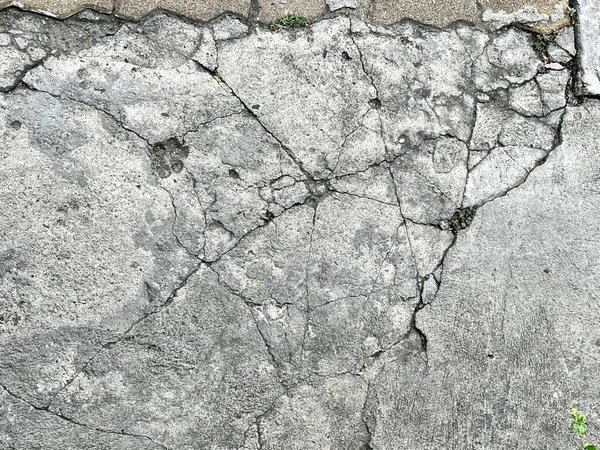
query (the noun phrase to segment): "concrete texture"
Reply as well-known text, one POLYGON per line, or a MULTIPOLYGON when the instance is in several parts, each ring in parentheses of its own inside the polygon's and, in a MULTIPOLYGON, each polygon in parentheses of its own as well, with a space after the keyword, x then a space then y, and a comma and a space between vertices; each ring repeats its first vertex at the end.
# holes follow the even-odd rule
POLYGON ((572 21, 572 14, 567 0, 547 0, 533 1, 525 3, 515 0, 487 0, 483 2, 484 7, 482 17, 483 22, 489 23, 493 28, 498 28, 512 24, 521 24, 544 34, 550 34, 562 28, 570 25, 572 21))
POLYGON ((597 259, 590 256, 590 240, 596 241, 599 236, 594 210, 598 207, 597 164, 593 155, 599 148, 594 124, 600 119, 600 104, 594 100, 582 108, 569 108, 563 118, 561 143, 542 166, 535 170, 520 187, 480 208, 470 227, 460 234, 445 259, 441 287, 434 302, 417 314, 417 325, 427 337, 427 360, 409 360, 411 372, 424 374, 417 387, 406 382, 414 379, 403 360, 388 363, 374 384, 371 426, 375 430, 372 448, 423 448, 422 443, 444 448, 450 442, 457 448, 576 448, 565 435, 566 413, 572 404, 592 413, 591 426, 598 430, 598 398, 591 387, 596 385, 596 359, 600 351, 600 333, 596 327, 599 317, 596 276, 599 269, 597 259), (409 386, 407 391, 399 392, 389 386, 409 386), (396 411, 410 408, 411 413, 399 416, 396 411), (454 421, 454 427, 448 424, 449 417, 454 421))
POLYGON ((251 0, 204 0, 200 1, 178 0, 115 0, 114 13, 119 17, 127 19, 138 20, 155 10, 160 9, 171 11, 196 20, 209 20, 223 13, 228 12, 238 14, 242 16, 248 16, 250 9, 251 0))
POLYGON ((151 12, 157 10, 168 10, 196 20, 208 20, 227 12, 248 16, 250 9, 251 0, 204 0, 198 1, 176 0, 53 0, 0 0, 0 9, 10 6, 16 6, 23 9, 38 12, 59 18, 67 18, 78 12, 88 8, 101 12, 112 13, 126 19, 139 20, 151 12))
POLYGON ((578 15, 579 25, 578 32, 579 44, 581 49, 580 58, 582 73, 581 79, 585 92, 592 95, 600 95, 600 2, 593 0, 578 0, 578 15))
POLYGON ((121 18, 139 20, 154 10, 167 10, 197 20, 208 20, 224 13, 234 13, 254 21, 269 23, 291 13, 302 15, 313 22, 332 12, 386 24, 390 24, 407 19, 437 26, 444 26, 457 21, 477 22, 481 21, 497 28, 513 23, 519 23, 549 32, 570 24, 570 16, 565 12, 568 5, 567 0, 481 0, 478 5, 477 0, 453 0, 449 1, 431 0, 418 1, 412 0, 257 0, 256 8, 251 8, 251 0, 89 0, 85 1, 39 0, 0 0, 0 9, 13 5, 23 9, 40 12, 61 18, 68 17, 86 8, 90 8, 103 12, 112 12, 121 18))
POLYGON ((351 8, 355 9, 360 7, 362 3, 361 0, 326 0, 326 3, 330 11, 334 11, 338 10, 342 8, 351 8))
POLYGON ((444 30, 409 22, 387 27, 339 15, 304 28, 274 32, 228 15, 204 24, 156 12, 136 24, 88 11, 63 22, 11 9, 0 13, 0 116, 0 446, 13 450, 137 449, 226 450, 573 448, 577 443, 567 418, 572 405, 588 413, 590 429, 600 430, 596 361, 600 355, 598 280, 598 101, 577 96, 574 31, 566 27, 550 40, 510 24, 498 30, 462 23, 444 30))
POLYGON ((0 8, 5 8, 11 6, 16 6, 25 10, 34 11, 49 15, 53 17, 64 18, 68 17, 86 8, 94 8, 96 11, 109 13, 113 11, 116 0, 54 0, 50 2, 46 0, 26 0, 22 1, 8 0, 0 0, 0 8))
POLYGON ((373 0, 373 19, 377 22, 387 24, 391 24, 407 18, 421 22, 438 26, 443 26, 458 21, 462 21, 475 22, 478 16, 476 0, 454 0, 449 2, 436 0, 373 0))
POLYGON ((305 17, 309 20, 314 20, 323 16, 325 8, 324 0, 259 0, 259 9, 258 20, 268 23, 276 20, 288 14, 299 14, 305 17))

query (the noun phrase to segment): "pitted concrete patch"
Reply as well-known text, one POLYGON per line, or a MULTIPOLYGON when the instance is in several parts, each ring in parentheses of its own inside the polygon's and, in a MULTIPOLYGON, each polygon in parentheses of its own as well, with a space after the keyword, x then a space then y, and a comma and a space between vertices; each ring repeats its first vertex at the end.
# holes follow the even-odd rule
POLYGON ((12 10, 1 13, 0 49, 11 61, 0 68, 0 330, 0 386, 9 406, 1 410, 0 443, 3 448, 84 448, 88 448, 243 449, 431 448, 468 448, 471 442, 502 449, 535 437, 567 445, 569 433, 560 409, 585 399, 584 384, 559 392, 557 401, 546 397, 570 379, 558 363, 560 357, 575 367, 578 349, 567 345, 567 329, 586 323, 579 315, 570 319, 570 289, 576 289, 589 316, 598 315, 598 305, 586 300, 594 290, 592 274, 597 254, 584 238, 593 235, 585 204, 594 200, 595 164, 584 149, 596 147, 583 108, 566 106, 573 98, 573 32, 565 31, 541 48, 535 35, 513 26, 490 32, 464 24, 441 30, 406 22, 389 28, 342 16, 322 21, 303 29, 273 32, 228 15, 207 24, 156 13, 136 24, 89 12, 64 22, 12 10), (584 226, 575 232, 581 208, 584 226), (503 374, 496 383, 488 370, 503 374), (525 409, 529 428, 520 425, 525 409), (563 296, 552 298, 549 285, 563 296), (540 260, 539 248, 552 257, 540 260), (540 231, 536 241, 528 230, 540 231))

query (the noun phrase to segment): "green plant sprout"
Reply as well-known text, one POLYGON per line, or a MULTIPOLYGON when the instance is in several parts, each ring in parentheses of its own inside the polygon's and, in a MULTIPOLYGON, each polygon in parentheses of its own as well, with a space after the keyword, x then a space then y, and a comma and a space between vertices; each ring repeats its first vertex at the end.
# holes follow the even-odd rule
POLYGON ((580 413, 577 409, 573 407, 571 411, 572 423, 573 428, 578 432, 581 441, 582 449, 587 450, 597 450, 597 446, 587 442, 586 435, 587 429, 586 418, 584 414, 580 413))
POLYGON ((299 28, 307 26, 308 22, 306 18, 300 15, 296 14, 288 14, 276 21, 272 22, 269 26, 270 29, 274 31, 279 31, 285 28, 299 28))

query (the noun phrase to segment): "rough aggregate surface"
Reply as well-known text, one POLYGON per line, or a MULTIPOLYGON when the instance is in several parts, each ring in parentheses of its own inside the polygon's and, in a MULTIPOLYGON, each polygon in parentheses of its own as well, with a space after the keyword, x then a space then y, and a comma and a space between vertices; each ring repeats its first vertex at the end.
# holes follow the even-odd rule
POLYGON ((180 450, 569 448, 574 442, 567 418, 573 404, 589 412, 590 421, 598 421, 596 362, 600 354, 598 287, 598 138, 599 102, 579 96, 573 29, 567 27, 540 45, 539 35, 515 26, 485 28, 462 24, 439 30, 408 21, 386 27, 343 16, 322 20, 306 28, 275 32, 228 15, 202 24, 158 12, 135 24, 88 11, 64 21, 12 10, 0 12, 0 416, 0 447, 8 449, 176 449, 180 450))

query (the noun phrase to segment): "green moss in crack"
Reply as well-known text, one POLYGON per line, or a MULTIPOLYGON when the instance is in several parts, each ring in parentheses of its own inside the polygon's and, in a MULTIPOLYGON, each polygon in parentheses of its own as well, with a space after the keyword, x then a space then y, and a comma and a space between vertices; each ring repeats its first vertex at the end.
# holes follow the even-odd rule
POLYGON ((476 212, 476 208, 472 207, 457 209, 450 220, 450 227, 453 232, 456 233, 460 230, 468 228, 471 224, 475 216, 476 212))
POLYGON ((288 14, 276 21, 272 22, 269 26, 270 29, 277 32, 285 28, 301 28, 307 26, 308 22, 306 18, 300 15, 296 14, 288 14))

